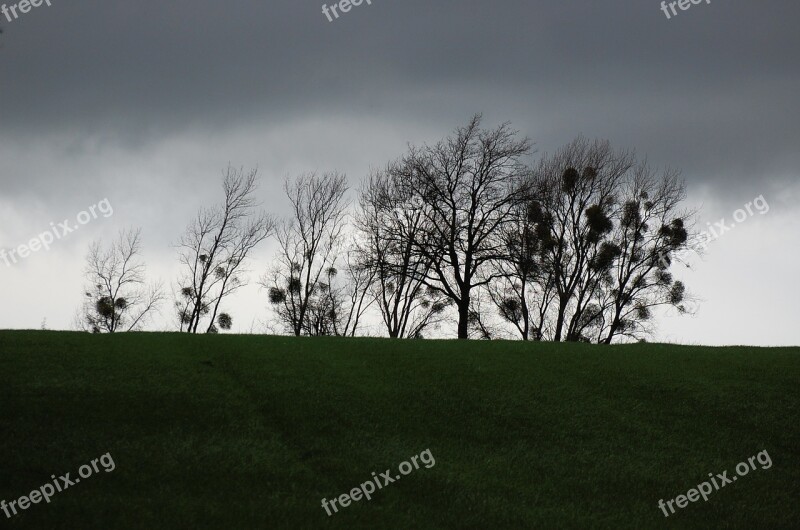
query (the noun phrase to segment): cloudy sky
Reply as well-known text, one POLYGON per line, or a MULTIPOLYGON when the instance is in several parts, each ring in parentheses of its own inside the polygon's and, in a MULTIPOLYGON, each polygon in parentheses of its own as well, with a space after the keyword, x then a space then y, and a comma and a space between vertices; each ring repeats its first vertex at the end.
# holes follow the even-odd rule
MULTIPOLYGON (((270 211, 284 213, 281 185, 286 177, 313 170, 345 171, 354 189, 369 170, 401 154, 407 144, 439 139, 480 111, 488 126, 508 121, 534 141, 539 154, 552 151, 579 134, 608 139, 617 147, 634 149, 654 165, 680 168, 687 183, 690 206, 701 208, 700 227, 726 219, 730 226, 735 211, 760 196, 769 207, 748 217, 711 244, 705 257, 678 273, 701 302, 694 316, 663 315, 655 339, 683 343, 777 345, 800 344, 797 271, 800 254, 800 33, 796 28, 800 4, 789 0, 704 2, 667 19, 658 0, 459 1, 371 0, 328 22, 319 0, 149 1, 53 0, 10 21, 0 14, 0 245, 10 249, 107 198, 114 215, 99 216, 44 250, 8 266, 0 260, 0 328, 69 327, 81 298, 83 257, 91 239, 110 239, 123 226, 142 226, 149 271, 169 284, 176 275, 175 242, 198 207, 218 201, 221 170, 229 164, 260 168, 259 197, 270 211)), ((253 284, 238 299, 237 331, 257 330, 269 317, 265 294, 253 284)), ((264 270, 273 249, 268 244, 253 257, 253 278, 264 270)))

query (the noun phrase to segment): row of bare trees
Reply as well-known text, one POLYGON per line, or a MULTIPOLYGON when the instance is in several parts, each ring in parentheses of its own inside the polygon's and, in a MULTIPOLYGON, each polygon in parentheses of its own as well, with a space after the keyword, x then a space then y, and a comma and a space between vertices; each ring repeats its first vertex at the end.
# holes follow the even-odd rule
MULTIPOLYGON (((672 256, 688 246, 694 213, 681 208, 686 189, 674 170, 657 171, 627 151, 615 151, 608 143, 580 138, 531 165, 532 143, 508 125, 485 129, 477 115, 449 136, 433 145, 410 146, 405 154, 369 175, 351 203, 346 177, 340 173, 308 174, 285 183, 284 190, 291 206, 290 215, 281 221, 259 210, 255 202, 256 172, 229 168, 223 179, 224 200, 220 206, 200 211, 178 242, 180 270, 174 303, 180 331, 194 333, 231 329, 233 319, 224 302, 248 281, 247 259, 253 249, 272 236, 278 243, 278 254, 260 278, 277 324, 289 334, 355 336, 369 323, 393 338, 420 338, 452 321, 459 338, 517 337, 526 340, 611 342, 619 338, 640 339, 652 331, 653 309, 663 305, 685 311, 686 288, 671 275, 672 256)), ((139 233, 130 231, 106 253, 97 244, 90 249, 88 274, 95 288, 88 290, 82 321, 88 330, 108 332, 139 328, 164 296, 158 287, 145 288, 143 264, 138 263, 139 233)))

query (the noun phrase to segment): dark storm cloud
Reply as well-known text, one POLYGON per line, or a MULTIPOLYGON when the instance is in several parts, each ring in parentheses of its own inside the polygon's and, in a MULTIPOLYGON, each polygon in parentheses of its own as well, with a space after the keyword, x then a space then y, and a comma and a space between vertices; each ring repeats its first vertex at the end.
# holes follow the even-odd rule
POLYGON ((0 135, 6 143, 56 133, 95 135, 135 148, 176 131, 201 128, 220 130, 253 120, 278 123, 313 114, 377 114, 387 120, 414 117, 425 123, 439 122, 443 133, 478 110, 494 121, 510 120, 547 150, 579 133, 607 137, 625 147, 635 147, 660 162, 684 167, 690 180, 747 184, 766 171, 777 180, 796 177, 790 172, 800 164, 796 148, 800 143, 796 98, 800 85, 796 55, 800 42, 795 26, 800 6, 791 1, 701 3, 667 21, 656 0, 596 1, 442 1, 372 0, 329 23, 321 11, 322 0, 132 2, 55 0, 51 7, 40 7, 10 23, 5 21, 0 52, 0 135))

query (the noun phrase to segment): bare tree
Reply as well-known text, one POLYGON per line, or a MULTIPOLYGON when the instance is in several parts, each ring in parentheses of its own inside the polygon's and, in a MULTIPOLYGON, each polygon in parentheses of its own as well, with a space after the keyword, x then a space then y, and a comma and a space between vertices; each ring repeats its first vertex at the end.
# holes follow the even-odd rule
POLYGON ((334 288, 339 301, 334 305, 335 324, 334 333, 339 336, 355 336, 364 314, 375 301, 371 294, 370 289, 374 282, 376 272, 363 261, 363 255, 354 244, 345 254, 345 281, 344 286, 334 288))
POLYGON ((431 263, 414 248, 414 242, 420 237, 421 225, 426 221, 422 211, 413 203, 414 195, 412 190, 398 186, 403 180, 396 175, 403 170, 395 164, 390 164, 386 170, 374 172, 368 179, 360 191, 357 224, 361 237, 360 251, 362 263, 372 274, 371 291, 379 309, 388 334, 391 338, 422 337, 426 329, 439 325, 450 302, 449 298, 426 286, 424 280, 431 268, 431 263))
POLYGON ((504 337, 503 331, 497 324, 496 318, 493 318, 494 314, 488 307, 494 304, 491 298, 487 298, 487 286, 483 286, 472 293, 470 300, 470 309, 468 315, 468 337, 471 339, 486 340, 490 340, 504 337))
POLYGON ((355 336, 364 314, 374 301, 370 294, 370 287, 374 277, 374 272, 360 262, 360 253, 352 249, 344 253, 344 267, 343 274, 335 267, 328 268, 319 282, 316 294, 309 303, 305 333, 314 336, 355 336))
POLYGON ((101 242, 94 242, 90 245, 86 260, 86 278, 89 284, 85 292, 85 298, 78 322, 79 328, 95 333, 112 333, 120 331, 134 331, 142 328, 163 299, 162 290, 160 284, 148 284, 146 280, 146 266, 140 258, 141 242, 141 229, 120 231, 118 239, 107 248, 102 246, 101 242))
POLYGON ((687 248, 695 212, 680 207, 686 195, 684 183, 680 180, 678 172, 668 169, 659 175, 644 162, 638 165, 621 192, 621 210, 612 238, 614 263, 603 286, 603 295, 598 305, 602 310, 599 341, 609 344, 618 336, 639 339, 648 332, 653 308, 660 306, 673 306, 680 312, 686 312, 687 293, 683 283, 674 279, 669 270, 672 255, 687 248))
POLYGON ((285 182, 285 191, 291 203, 291 217, 280 224, 277 233, 280 248, 275 265, 261 280, 261 285, 268 289, 270 302, 275 309, 279 321, 294 335, 327 335, 337 333, 333 322, 337 319, 332 306, 331 282, 337 273, 335 266, 342 246, 342 237, 347 218, 347 202, 344 197, 348 189, 345 176, 337 173, 326 173, 322 176, 312 173, 302 175, 293 182, 285 182))
POLYGON ((402 162, 403 171, 397 173, 401 184, 418 195, 419 210, 423 217, 418 236, 413 241, 413 248, 423 261, 430 264, 430 268, 419 275, 425 285, 452 300, 458 310, 458 337, 465 340, 469 335, 472 290, 488 284, 497 276, 488 268, 492 262, 504 256, 504 248, 498 235, 504 225, 511 221, 513 206, 523 194, 521 190, 527 170, 521 159, 531 151, 531 142, 526 138, 518 139, 518 133, 505 124, 490 130, 481 129, 481 115, 475 115, 466 126, 458 128, 452 136, 434 145, 411 149, 402 162))
POLYGON ((206 332, 214 332, 232 327, 232 316, 228 313, 218 313, 224 299, 247 283, 245 264, 249 253, 259 244, 273 233, 275 224, 273 218, 266 213, 257 211, 254 195, 257 184, 257 170, 246 171, 228 166, 223 177, 224 200, 221 206, 201 210, 180 239, 178 245, 180 262, 183 270, 178 281, 180 291, 175 303, 181 331, 196 333, 204 327, 206 332))
POLYGON ((502 319, 512 325, 523 340, 542 340, 549 332, 547 317, 555 297, 555 285, 551 268, 543 266, 542 253, 543 249, 542 240, 547 238, 548 225, 544 221, 544 215, 540 202, 532 197, 513 207, 513 221, 505 226, 500 233, 506 252, 505 258, 495 262, 497 280, 487 285, 488 295, 497 308, 502 319))
MULTIPOLYGON (((668 270, 671 255, 684 248, 690 235, 686 225, 692 213, 678 210, 686 192, 675 171, 666 171, 659 176, 630 152, 613 150, 608 142, 578 138, 551 156, 545 156, 535 168, 530 189, 534 207, 532 214, 534 254, 522 253, 523 263, 517 263, 512 252, 502 268, 511 269, 506 279, 513 279, 511 292, 517 297, 501 298, 501 315, 526 321, 520 314, 527 309, 520 297, 522 264, 530 257, 532 296, 539 301, 543 337, 554 340, 611 342, 615 336, 640 337, 647 332, 652 307, 671 304, 681 310, 686 290, 681 282, 675 282, 668 270)), ((523 226, 522 237, 528 238, 523 226)))
POLYGON ((542 265, 549 271, 556 294, 552 340, 559 341, 565 339, 571 341, 584 340, 580 330, 595 323, 598 312, 593 304, 601 282, 613 259, 609 254, 613 250, 606 244, 613 226, 612 216, 617 205, 617 194, 626 175, 635 162, 632 154, 625 152, 615 152, 608 142, 600 141, 591 142, 583 138, 578 138, 551 156, 543 157, 534 172, 534 193, 543 209, 542 224, 547 227, 542 233, 542 265))

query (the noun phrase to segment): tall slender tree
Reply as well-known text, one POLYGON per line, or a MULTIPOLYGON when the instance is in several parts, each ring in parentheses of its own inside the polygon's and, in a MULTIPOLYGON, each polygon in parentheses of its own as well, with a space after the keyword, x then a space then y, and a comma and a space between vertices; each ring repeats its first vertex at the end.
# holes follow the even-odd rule
POLYGON ((614 261, 602 286, 602 293, 598 305, 602 311, 599 341, 609 344, 617 337, 642 338, 649 332, 654 309, 661 306, 670 306, 687 313, 688 294, 682 281, 676 280, 670 270, 671 256, 686 249, 695 212, 681 207, 686 195, 685 187, 677 171, 667 169, 659 173, 650 168, 646 162, 638 165, 620 192, 621 209, 612 237, 614 261))
POLYGON ((399 185, 403 181, 396 176, 403 171, 397 164, 389 164, 385 170, 373 172, 359 193, 359 211, 356 222, 360 235, 359 251, 363 265, 372 272, 371 291, 380 313, 388 335, 393 338, 421 338, 428 329, 438 327, 451 300, 426 285, 424 279, 431 270, 431 263, 425 256, 415 250, 415 242, 420 236, 425 218, 412 191, 399 185))
POLYGON ((274 232, 275 223, 272 217, 265 212, 257 211, 254 194, 257 186, 257 170, 246 171, 228 166, 223 175, 223 185, 224 199, 221 205, 202 209, 188 227, 177 245, 182 271, 178 280, 179 292, 175 304, 178 316, 180 331, 189 333, 212 332, 232 327, 232 317, 228 312, 220 313, 221 304, 235 291, 247 284, 245 265, 251 251, 274 232))
POLYGON ((337 173, 325 173, 321 175, 312 173, 302 175, 292 182, 287 181, 284 188, 291 205, 291 215, 279 225, 277 232, 279 247, 276 263, 261 280, 261 285, 268 290, 270 302, 280 323, 295 336, 335 334, 334 320, 340 315, 331 304, 335 297, 331 292, 331 283, 338 273, 336 266, 343 245, 343 232, 346 225, 348 203, 345 196, 348 189, 345 175, 337 173))
POLYGON ((578 138, 551 156, 544 156, 534 170, 534 191, 543 209, 543 225, 548 228, 542 235, 542 264, 549 272, 556 295, 552 340, 582 340, 579 329, 594 321, 592 315, 597 313, 593 305, 593 298, 597 293, 603 274, 610 265, 607 254, 611 251, 606 243, 613 226, 612 218, 620 185, 635 161, 631 153, 614 151, 608 142, 600 141, 591 142, 583 138, 578 138))
POLYGON ((487 286, 488 294, 497 308, 502 320, 512 325, 522 340, 541 340, 550 333, 548 326, 548 316, 555 297, 555 291, 552 270, 543 264, 542 252, 549 227, 546 222, 540 202, 535 197, 530 197, 525 201, 515 206, 513 212, 513 221, 502 229, 501 236, 505 250, 505 258, 496 261, 496 280, 487 286))

